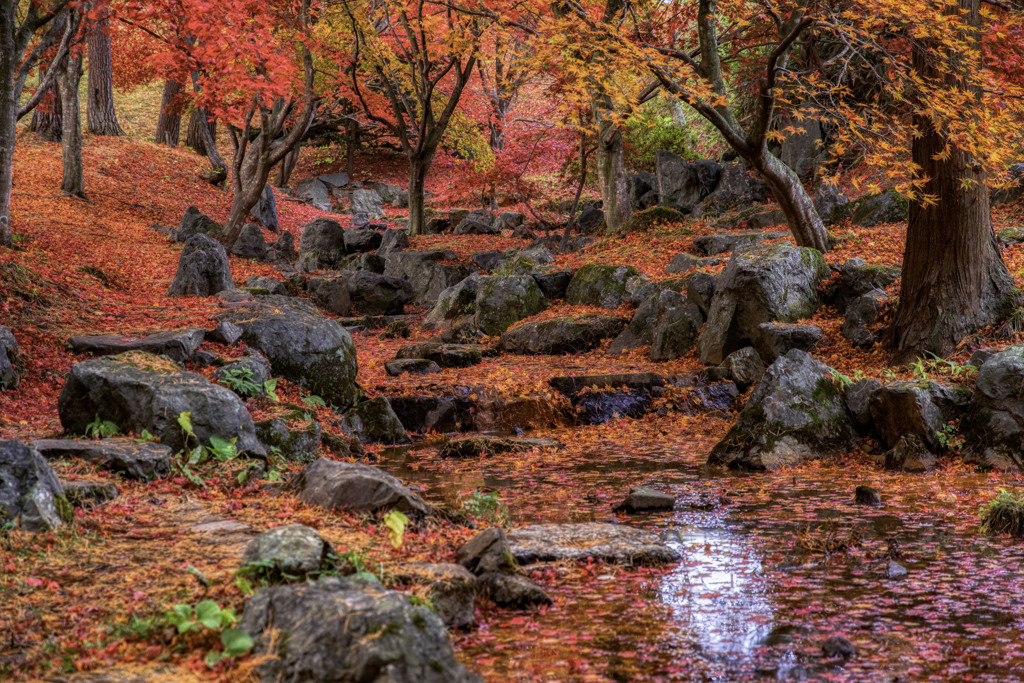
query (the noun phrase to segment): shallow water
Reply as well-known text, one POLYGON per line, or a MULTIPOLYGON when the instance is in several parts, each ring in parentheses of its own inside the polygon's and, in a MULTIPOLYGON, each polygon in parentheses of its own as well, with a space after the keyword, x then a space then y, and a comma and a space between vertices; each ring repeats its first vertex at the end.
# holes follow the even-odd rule
MULTIPOLYGON (((1024 542, 979 534, 977 506, 1000 488, 1019 484, 1016 478, 954 469, 930 475, 889 475, 864 459, 813 465, 777 473, 735 474, 703 467, 708 440, 687 440, 684 431, 645 440, 641 449, 594 447, 594 437, 579 430, 562 430, 556 434, 568 449, 440 463, 429 446, 384 451, 380 464, 433 499, 452 501, 475 490, 500 492, 516 525, 534 522, 614 521, 660 532, 685 558, 677 565, 657 570, 591 565, 530 567, 531 574, 555 600, 555 605, 540 612, 485 611, 478 629, 454 635, 460 656, 489 680, 969 680, 992 681, 1024 680, 1024 542), (677 508, 672 512, 619 517, 609 509, 631 486, 643 483, 677 496, 677 508), (848 662, 825 660, 820 645, 834 633, 852 640, 858 655, 848 662), (881 490, 886 505, 870 509, 853 503, 853 488, 866 482, 881 490), (899 580, 884 576, 892 541, 909 575, 899 580), (828 554, 818 548, 824 544, 850 547, 828 554)), ((644 420, 625 426, 643 430, 644 420)))

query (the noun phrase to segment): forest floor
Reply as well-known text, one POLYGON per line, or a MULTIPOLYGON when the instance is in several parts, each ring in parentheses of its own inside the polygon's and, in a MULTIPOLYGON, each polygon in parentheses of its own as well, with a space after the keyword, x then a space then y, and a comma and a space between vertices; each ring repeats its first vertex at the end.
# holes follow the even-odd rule
MULTIPOLYGON (((555 601, 551 606, 521 613, 482 605, 476 627, 451 633, 459 658, 489 681, 755 680, 806 676, 829 680, 1007 680, 1024 678, 1024 596, 1019 589, 1024 543, 979 533, 978 509, 1001 489, 1021 489, 1021 475, 975 471, 947 453, 937 471, 913 475, 883 471, 866 450, 777 472, 740 475, 706 468, 707 454, 736 416, 653 412, 585 428, 538 424, 529 436, 556 436, 567 448, 446 462, 436 457, 433 438, 407 448, 368 448, 370 458, 434 502, 458 506, 474 494, 497 493, 512 522, 614 521, 672 533, 685 561, 666 570, 635 569, 597 564, 544 566, 530 574, 555 601), (677 497, 676 511, 629 518, 611 513, 611 505, 639 483, 653 485, 677 497), (844 665, 820 657, 821 642, 833 633, 849 637, 859 654, 844 665), (853 505, 853 489, 861 483, 881 490, 885 506, 868 510, 853 505), (883 565, 894 540, 910 575, 898 582, 886 579, 883 565)), ((254 532, 295 521, 315 527, 341 551, 359 551, 374 574, 410 560, 448 561, 475 530, 448 522, 430 522, 406 534, 404 547, 393 549, 379 520, 308 507, 293 498, 215 477, 202 490, 176 477, 145 484, 117 480, 119 499, 89 511, 79 510, 74 523, 58 531, 34 535, 7 529, 0 538, 0 679, 27 680, 119 666, 172 666, 168 679, 246 680, 253 662, 228 660, 211 669, 202 661, 212 642, 154 631, 147 619, 177 605, 211 598, 240 611, 245 599, 234 579, 242 548, 254 532)), ((0 437, 24 440, 62 435, 56 401, 75 357, 64 345, 72 334, 105 333, 129 335, 193 325, 211 327, 215 306, 208 300, 165 297, 181 249, 150 225, 176 225, 192 203, 219 221, 226 217, 230 196, 198 180, 206 162, 192 153, 125 139, 85 138, 86 202, 59 196, 60 148, 23 136, 16 155, 13 224, 19 248, 0 252, 0 322, 17 334, 25 373, 19 390, 0 393, 0 437)), ((557 401, 546 381, 554 375, 646 371, 685 375, 701 369, 695 357, 653 364, 641 349, 615 357, 598 351, 554 358, 499 355, 471 368, 391 379, 382 369, 400 345, 429 336, 414 323, 412 340, 384 340, 376 329, 355 334, 360 384, 368 394, 450 393, 460 387, 501 397, 538 396, 557 401)), ((589 262, 627 263, 660 280, 671 257, 714 229, 699 221, 604 239, 582 251, 558 256, 556 264, 576 267, 589 262)), ((844 374, 886 379, 919 377, 911 367, 889 368, 885 349, 857 350, 840 335, 841 316, 826 307, 812 319, 827 335, 813 355, 844 374)), ((869 230, 838 226, 839 246, 825 258, 833 265, 857 255, 877 264, 900 263, 905 225, 883 225, 869 230)), ((466 256, 476 251, 526 245, 513 237, 413 237, 413 249, 446 247, 466 256)), ((278 194, 281 228, 293 231, 322 213, 278 194)), ((467 205, 454 175, 442 171, 430 184, 438 206, 467 205)), ((364 160, 363 176, 405 185, 398 160, 364 160)), ((965 361, 975 347, 1020 342, 993 329, 963 347, 954 360, 965 361)), ((273 266, 231 258, 234 280, 275 273, 273 266)), ((1024 247, 1010 247, 1002 254, 1019 285, 1024 285, 1024 247)), ((82 464, 55 465, 63 478, 113 479, 82 464)), ((317 157, 296 171, 296 179, 337 170, 317 157)), ((1010 207, 997 214, 997 228, 1021 224, 1020 212, 1010 207)), ((282 380, 276 389, 282 400, 298 401, 304 392, 282 380)), ((248 404, 255 417, 273 408, 266 399, 248 404)), ((207 343, 203 346, 228 357, 241 351, 207 343)), ((335 417, 320 407, 317 417, 329 426, 335 417)), ((569 307, 557 305, 537 317, 561 314, 569 307)), ((939 376, 949 367, 935 364, 924 370, 939 376)))

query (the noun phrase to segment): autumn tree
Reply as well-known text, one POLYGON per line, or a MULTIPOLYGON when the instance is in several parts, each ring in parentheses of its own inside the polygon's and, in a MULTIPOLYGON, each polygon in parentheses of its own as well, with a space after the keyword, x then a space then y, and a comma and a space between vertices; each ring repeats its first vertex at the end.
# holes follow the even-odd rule
POLYGON ((39 98, 33 97, 24 107, 21 102, 27 78, 47 51, 55 45, 60 45, 57 59, 61 58, 71 38, 68 31, 46 30, 51 23, 66 10, 71 0, 56 0, 50 3, 36 2, 5 2, 0 5, 0 246, 13 246, 10 215, 13 180, 13 158, 17 136, 16 125, 19 116, 31 111, 53 80, 53 68, 49 69, 40 80, 39 98))
POLYGON ((164 83, 154 142, 172 147, 177 146, 180 138, 180 133, 182 102, 181 81, 175 78, 167 78, 164 83))
POLYGON ((479 15, 458 12, 446 5, 433 3, 428 0, 359 2, 352 0, 338 0, 328 18, 339 34, 334 42, 339 69, 348 79, 348 84, 366 119, 387 131, 397 140, 409 163, 409 230, 411 234, 422 234, 425 225, 424 194, 426 177, 476 66, 482 33, 489 22, 479 15))
POLYGON ((89 132, 100 135, 124 135, 123 131, 118 123, 113 98, 113 66, 109 25, 109 11, 105 1, 94 10, 94 20, 90 22, 88 40, 87 127, 89 132))

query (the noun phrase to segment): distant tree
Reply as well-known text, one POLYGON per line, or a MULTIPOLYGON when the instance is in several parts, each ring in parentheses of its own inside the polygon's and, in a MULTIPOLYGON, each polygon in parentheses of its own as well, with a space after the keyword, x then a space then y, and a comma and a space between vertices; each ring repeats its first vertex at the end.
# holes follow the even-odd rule
POLYGON ((182 103, 181 82, 173 77, 165 80, 154 141, 158 144, 164 144, 174 148, 178 145, 180 137, 181 113, 182 103))
POLYGON ((109 11, 107 5, 103 4, 94 9, 95 15, 90 23, 88 38, 87 127, 88 131, 95 134, 116 136, 125 134, 118 124, 113 97, 113 65, 109 27, 109 11))

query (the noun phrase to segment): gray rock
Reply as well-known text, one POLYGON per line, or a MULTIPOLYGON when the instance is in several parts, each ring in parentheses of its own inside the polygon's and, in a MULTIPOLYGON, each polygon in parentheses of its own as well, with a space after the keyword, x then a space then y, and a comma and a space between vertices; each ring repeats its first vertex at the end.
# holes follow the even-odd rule
POLYGON ((851 221, 854 225, 862 227, 873 227, 880 224, 905 222, 908 218, 909 200, 892 189, 862 198, 856 202, 856 207, 852 210, 851 221))
POLYGON ((328 274, 323 277, 311 277, 307 283, 311 299, 318 307, 327 312, 340 316, 348 316, 352 314, 352 303, 347 276, 339 274, 328 274))
POLYGON ((865 432, 873 426, 870 408, 871 396, 883 385, 879 380, 869 378, 861 380, 847 387, 844 396, 848 410, 858 431, 865 432))
POLYGON ((263 385, 272 377, 271 365, 268 359, 259 354, 255 353, 243 357, 219 368, 213 374, 214 379, 240 395, 243 399, 250 397, 241 393, 233 386, 241 380, 257 385, 259 389, 255 395, 264 395, 263 385))
POLYGON ((586 235, 592 235, 599 234, 604 231, 604 214, 602 210, 593 206, 586 206, 576 219, 576 226, 581 234, 586 235))
POLYGON ((269 247, 266 242, 261 228, 253 223, 246 223, 242 228, 236 241, 231 250, 231 254, 244 259, 250 259, 260 261, 266 260, 269 251, 269 247))
POLYGON ((190 206, 186 210, 181 221, 179 228, 174 234, 175 242, 184 243, 197 234, 212 235, 218 235, 221 231, 221 226, 200 211, 194 206, 190 206))
POLYGON ((213 435, 228 440, 237 438, 236 447, 239 452, 262 456, 265 452, 256 438, 252 420, 242 401, 228 389, 211 383, 199 374, 182 371, 168 361, 149 354, 135 351, 119 355, 84 361, 73 365, 58 402, 61 423, 68 432, 82 435, 95 419, 109 420, 125 432, 140 433, 146 429, 174 452, 186 446, 178 418, 181 413, 190 411, 192 425, 199 441, 206 445, 213 435))
POLYGON ((691 303, 684 305, 667 305, 668 292, 663 292, 659 298, 659 317, 652 330, 651 347, 651 359, 655 361, 665 361, 674 360, 688 354, 692 351, 704 321, 699 307, 691 303))
POLYGON ((154 480, 169 474, 172 451, 168 445, 147 442, 139 443, 131 439, 119 438, 106 438, 94 440, 46 439, 34 441, 33 446, 46 460, 56 460, 60 459, 85 461, 96 465, 99 469, 120 474, 126 478, 144 481, 154 480))
POLYGON ((512 230, 523 225, 525 221, 525 215, 519 212, 510 212, 506 211, 499 214, 495 220, 495 226, 500 230, 508 229, 512 230))
POLYGON ((0 441, 0 521, 13 523, 30 532, 46 531, 62 526, 63 522, 70 521, 70 508, 64 495, 64 490, 56 475, 44 459, 35 449, 19 441, 0 441))
POLYGON ((228 257, 223 245, 204 234, 199 234, 190 238, 183 248, 176 273, 168 290, 167 296, 184 296, 207 297, 223 290, 234 289, 228 257))
POLYGON ((309 279, 309 290, 314 300, 327 311, 340 315, 352 315, 352 306, 361 315, 394 315, 403 314, 405 305, 413 299, 413 293, 407 283, 401 279, 378 274, 365 270, 343 272, 333 276, 315 277, 309 279))
POLYGON ((472 573, 478 575, 489 573, 499 573, 510 572, 515 569, 515 563, 506 534, 500 527, 492 527, 482 530, 456 551, 456 561, 472 573))
POLYGON ((679 253, 672 258, 666 269, 666 274, 675 274, 689 271, 693 269, 705 267, 712 267, 718 265, 725 260, 719 257, 705 257, 697 256, 686 253, 679 253))
POLYGON ((414 606, 405 595, 357 580, 327 577, 314 583, 272 587, 258 591, 246 604, 240 626, 257 642, 254 651, 257 672, 262 683, 352 683, 392 681, 396 683, 475 683, 480 680, 456 660, 441 619, 426 607, 414 606), (281 640, 280 633, 288 634, 287 640, 281 640))
POLYGON ((558 376, 551 378, 548 382, 550 386, 566 396, 572 398, 587 388, 597 388, 606 387, 614 389, 624 388, 645 390, 649 391, 656 387, 661 387, 665 385, 665 378, 658 374, 650 372, 635 373, 607 374, 574 376, 558 376))
POLYGON ((422 562, 412 562, 400 566, 392 572, 392 578, 401 583, 425 588, 431 607, 447 626, 458 628, 463 628, 475 623, 475 599, 479 589, 478 579, 463 567, 456 564, 434 564, 422 562))
POLYGON ((471 213, 459 223, 454 229, 453 234, 458 235, 496 235, 500 234, 500 230, 488 222, 484 222, 478 219, 471 213))
POLYGON ((700 202, 694 209, 694 216, 720 214, 733 209, 742 209, 764 202, 768 194, 767 186, 761 179, 756 178, 740 165, 736 164, 726 164, 721 167, 720 177, 713 192, 700 202))
POLYGON ((926 472, 937 468, 938 464, 937 460, 924 444, 920 437, 915 434, 909 434, 901 437, 894 447, 884 455, 884 465, 885 469, 914 473, 926 472))
POLYGON ((0 390, 8 390, 15 389, 20 385, 21 374, 17 365, 19 350, 18 344, 12 332, 5 327, 0 326, 0 390))
POLYGON ((767 322, 793 322, 812 316, 819 306, 817 287, 828 276, 829 271, 820 252, 809 248, 801 248, 780 244, 735 253, 719 277, 707 322, 697 342, 701 360, 706 364, 719 364, 728 354, 742 347, 760 344, 760 324, 767 322))
MULTIPOLYGON (((703 161, 695 163, 687 162, 676 155, 665 150, 659 150, 655 155, 657 186, 657 192, 661 203, 686 213, 714 191, 718 184, 722 168, 713 162, 703 161)), ((634 183, 634 193, 644 188, 634 183)))
POLYGON ((337 268, 343 263, 346 254, 345 239, 345 232, 341 225, 335 221, 325 218, 318 218, 303 226, 299 246, 299 267, 308 270, 317 270, 337 268))
POLYGON ((874 345, 877 340, 875 333, 868 327, 876 323, 883 305, 889 297, 882 290, 876 289, 851 301, 846 309, 842 331, 843 337, 849 340, 855 346, 861 348, 869 348, 874 345))
POLYGON ((265 276, 250 276, 246 281, 246 288, 266 290, 266 293, 276 295, 287 296, 290 294, 284 282, 276 278, 265 276))
POLYGON ((411 441, 399 418, 395 414, 387 398, 383 397, 376 397, 357 404, 346 413, 342 419, 339 426, 346 432, 356 437, 363 443, 380 443, 389 444, 410 443, 411 441))
POLYGON ((790 324, 769 322, 759 325, 758 342, 756 348, 760 356, 769 364, 792 349, 796 349, 809 352, 824 340, 824 332, 818 326, 806 324, 790 324))
POLYGON ((687 304, 686 298, 679 293, 668 290, 664 290, 655 293, 640 304, 627 326, 613 341, 608 350, 609 354, 618 354, 625 350, 652 344, 655 327, 668 311, 678 308, 684 308, 687 304))
POLYGON ((856 486, 854 499, 857 504, 877 507, 882 505, 882 500, 878 491, 869 486, 863 485, 856 486))
POLYGON ((205 331, 197 326, 181 330, 161 332, 141 337, 109 335, 99 335, 73 336, 67 342, 72 351, 79 354, 87 354, 98 357, 118 354, 134 350, 166 356, 176 362, 183 363, 194 354, 204 339, 205 331))
POLYGON ((344 172, 338 172, 319 176, 317 179, 332 189, 346 187, 350 182, 350 178, 348 174, 344 172))
POLYGON ((290 428, 287 423, 280 419, 273 418, 255 423, 256 432, 260 442, 269 448, 275 448, 283 458, 289 461, 309 461, 316 458, 319 453, 322 434, 320 424, 315 421, 311 422, 308 427, 297 429, 290 428))
POLYGON ((754 231, 745 231, 743 232, 724 232, 701 236, 694 239, 694 250, 706 257, 712 257, 717 255, 751 248, 764 241, 786 237, 786 233, 754 231))
POLYGON ((353 404, 357 394, 356 377, 358 370, 355 348, 351 336, 340 324, 300 305, 292 303, 292 299, 285 299, 276 306, 269 301, 232 308, 218 314, 221 320, 231 322, 243 330, 243 340, 248 346, 262 352, 270 361, 274 375, 284 378, 320 396, 328 403, 343 409, 353 404))
POLYGON ((241 328, 228 321, 221 321, 209 335, 212 341, 225 344, 231 346, 235 344, 241 339, 243 332, 241 328))
POLYGON ((491 276, 480 280, 475 299, 475 325, 486 335, 499 335, 514 323, 538 313, 546 308, 547 302, 540 288, 531 276, 514 277, 491 276))
POLYGON ((396 359, 424 359, 433 361, 442 368, 456 368, 469 367, 481 362, 486 347, 469 344, 449 344, 429 342, 404 345, 397 352, 396 359))
POLYGON ((389 229, 383 231, 382 236, 381 243, 377 250, 378 254, 385 257, 393 252, 402 251, 408 248, 410 244, 407 231, 402 229, 389 229))
POLYGON ((825 226, 831 226, 844 220, 849 214, 849 200, 846 195, 839 190, 837 186, 823 183, 819 187, 813 199, 814 207, 825 226))
POLYGON ((737 386, 740 391, 744 391, 749 387, 760 382, 765 372, 765 366, 757 352, 753 347, 745 347, 730 354, 723 362, 720 367, 725 371, 726 377, 732 380, 737 386))
POLYGON ((399 206, 402 190, 399 186, 382 182, 376 182, 371 189, 378 194, 383 202, 395 206, 399 206))
POLYGON ((592 263, 581 267, 574 275, 566 292, 566 303, 573 305, 590 305, 605 308, 616 308, 627 301, 627 286, 629 281, 639 276, 639 270, 632 266, 592 263))
POLYGON ((298 259, 298 253, 295 247, 294 237, 290 231, 285 230, 279 236, 276 242, 271 246, 271 250, 267 257, 267 261, 290 264, 298 259))
POLYGON ((242 559, 243 566, 255 563, 261 565, 262 571, 271 570, 299 579, 318 574, 327 564, 328 554, 332 548, 315 529, 301 524, 292 524, 273 528, 259 534, 246 546, 242 559))
POLYGON ((477 295, 480 288, 480 283, 487 277, 480 274, 475 273, 446 289, 439 296, 436 304, 424 319, 423 324, 424 329, 443 330, 462 324, 475 324, 477 295))
POLYGON ((599 425, 615 419, 628 418, 637 419, 649 412, 652 406, 653 397, 648 391, 641 389, 626 389, 624 390, 601 390, 589 392, 576 397, 572 403, 577 416, 577 421, 582 424, 599 425))
POLYGON ((573 276, 572 270, 553 270, 549 272, 535 273, 531 275, 537 283, 545 297, 550 300, 560 299, 564 299, 573 276))
POLYGON ((312 178, 300 182, 297 188, 297 195, 302 201, 319 210, 324 211, 332 211, 332 206, 331 193, 330 189, 323 181, 318 178, 312 178))
POLYGON ((717 277, 706 273, 694 273, 687 279, 686 293, 689 301, 699 307, 702 314, 705 318, 710 312, 711 304, 717 284, 717 277))
POLYGON ((895 579, 904 578, 908 573, 907 569, 894 561, 890 560, 886 565, 885 574, 888 579, 895 579))
POLYGON ((269 184, 265 186, 256 205, 252 211, 252 216, 265 228, 274 233, 281 233, 275 197, 272 188, 269 184))
POLYGON ((417 375, 430 374, 441 372, 442 368, 435 362, 427 359, 399 359, 385 362, 385 367, 386 373, 390 376, 399 376, 403 374, 413 374, 417 375))
POLYGON ((569 318, 558 318, 535 322, 527 322, 509 330, 502 334, 499 343, 500 348, 513 353, 558 355, 563 354, 583 353, 593 349, 600 344, 602 340, 616 336, 625 327, 626 321, 620 317, 588 314, 569 318))
POLYGON ((1019 389, 1024 385, 1024 346, 1011 346, 989 358, 979 369, 976 382, 976 388, 961 422, 961 428, 965 443, 962 453, 968 462, 1005 470, 1018 471, 1024 467, 1024 400, 1019 389))
POLYGON ((780 210, 772 210, 758 213, 748 216, 745 220, 747 227, 753 230, 762 230, 765 228, 778 225, 783 225, 787 223, 787 219, 784 212, 780 210))
POLYGON ((434 251, 411 251, 391 252, 386 258, 384 275, 405 280, 414 294, 413 303, 433 306, 443 291, 464 279, 470 274, 467 267, 460 265, 451 265, 440 263, 455 256, 442 250, 434 251))
POLYGON ((899 381, 883 385, 872 392, 869 407, 875 427, 885 444, 890 447, 896 446, 904 435, 917 435, 929 450, 938 451, 943 448, 936 433, 949 421, 956 417, 960 409, 966 402, 966 397, 961 397, 951 388, 938 382, 927 380, 923 381, 899 381))
POLYGON ((897 280, 900 276, 900 267, 869 264, 863 259, 858 258, 848 260, 836 268, 839 276, 825 293, 825 301, 840 311, 845 311, 850 302, 875 290, 884 290, 897 280))
POLYGON ((851 451, 855 444, 855 434, 842 397, 828 377, 829 368, 802 351, 792 350, 772 364, 750 398, 738 421, 712 450, 707 463, 737 469, 760 470, 771 469, 851 451))
POLYGON ((632 488, 624 500, 614 507, 614 511, 620 511, 630 513, 670 510, 675 506, 675 498, 670 495, 648 487, 640 486, 632 488))
POLYGON ((383 235, 375 230, 363 228, 352 228, 344 232, 344 239, 346 251, 351 254, 369 252, 377 250, 381 246, 383 239, 383 235))
POLYGON ((448 433, 473 430, 474 424, 473 402, 467 397, 434 396, 394 396, 390 398, 392 408, 408 431, 424 434, 428 432, 448 433))
POLYGON ((852 643, 844 637, 840 636, 831 636, 823 643, 822 650, 825 656, 829 658, 837 658, 848 659, 856 656, 856 651, 852 643))
POLYGON ((341 509, 357 512, 373 513, 397 510, 411 517, 421 518, 431 513, 431 508, 417 495, 413 493, 396 478, 379 469, 363 464, 334 461, 321 458, 309 465, 288 484, 305 503, 329 509, 341 509))
POLYGON ((510 552, 521 566, 540 562, 585 561, 589 559, 617 564, 640 565, 659 565, 678 561, 681 557, 676 551, 661 542, 657 534, 621 525, 594 522, 588 523, 556 524, 538 524, 515 529, 508 536, 510 552))
POLYGON ((498 606, 510 609, 527 609, 532 607, 552 604, 552 600, 536 583, 525 577, 516 574, 495 572, 484 574, 479 577, 482 592, 498 606))
POLYGON ((371 217, 379 217, 384 216, 383 200, 379 194, 373 190, 357 189, 352 192, 351 203, 348 213, 353 214, 363 213, 371 217))
POLYGON ((86 479, 75 479, 61 482, 65 496, 69 504, 76 508, 92 509, 105 503, 116 499, 119 495, 116 485, 110 482, 86 479))
POLYGON ((480 269, 489 273, 497 270, 500 266, 506 262, 507 258, 504 252, 496 250, 481 252, 474 254, 471 259, 472 263, 480 269))

